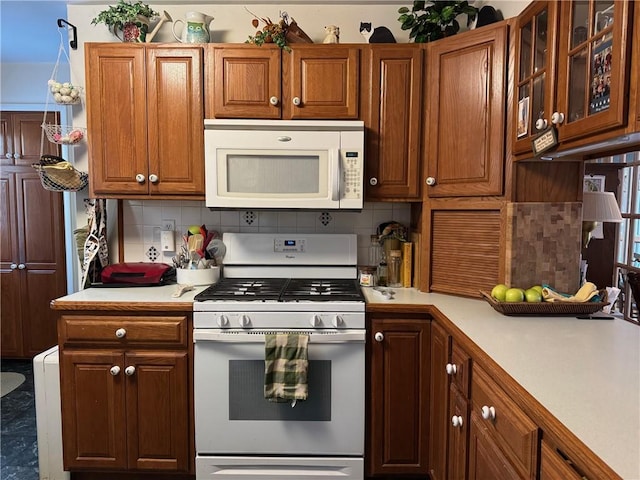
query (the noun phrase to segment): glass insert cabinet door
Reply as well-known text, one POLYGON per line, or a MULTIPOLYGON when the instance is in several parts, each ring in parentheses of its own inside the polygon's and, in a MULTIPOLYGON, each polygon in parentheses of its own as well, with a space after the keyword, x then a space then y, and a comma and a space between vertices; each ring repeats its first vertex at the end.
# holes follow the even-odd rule
POLYGON ((555 105, 556 50, 558 26, 557 26, 559 3, 541 1, 530 4, 518 17, 517 37, 516 92, 514 110, 516 112, 514 153, 531 152, 531 139, 548 127, 555 105))
POLYGON ((625 101, 630 73, 628 62, 630 51, 630 2, 622 0, 561 1, 558 58, 558 80, 556 109, 552 120, 557 124, 560 141, 587 136, 626 124, 627 106, 625 101))

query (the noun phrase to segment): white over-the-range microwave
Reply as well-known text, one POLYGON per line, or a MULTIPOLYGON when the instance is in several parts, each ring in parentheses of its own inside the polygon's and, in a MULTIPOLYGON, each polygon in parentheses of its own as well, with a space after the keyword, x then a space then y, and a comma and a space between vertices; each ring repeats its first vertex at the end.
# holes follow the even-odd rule
POLYGON ((291 209, 348 209, 357 210, 363 208, 364 146, 364 125, 362 121, 286 120, 235 120, 207 119, 204 123, 206 194, 206 206, 212 208, 291 209))

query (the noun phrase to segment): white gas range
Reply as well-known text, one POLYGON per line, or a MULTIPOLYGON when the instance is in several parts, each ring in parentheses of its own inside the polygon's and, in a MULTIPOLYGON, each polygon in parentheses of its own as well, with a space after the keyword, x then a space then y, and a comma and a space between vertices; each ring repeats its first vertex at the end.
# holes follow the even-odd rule
POLYGON ((223 238, 227 251, 224 261, 224 277, 216 284, 196 296, 194 304, 194 348, 196 463, 197 478, 280 480, 284 478, 309 479, 342 478, 348 480, 361 480, 364 476, 365 303, 357 281, 357 235, 341 234, 225 234, 223 238), (270 402, 264 398, 265 334, 273 332, 305 333, 309 336, 308 399, 294 404, 270 402))

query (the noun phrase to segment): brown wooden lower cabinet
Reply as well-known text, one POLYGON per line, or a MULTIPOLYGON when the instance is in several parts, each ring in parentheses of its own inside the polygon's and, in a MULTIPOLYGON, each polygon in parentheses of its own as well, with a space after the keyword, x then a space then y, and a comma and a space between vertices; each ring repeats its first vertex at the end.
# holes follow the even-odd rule
POLYGON ((172 472, 190 473, 193 462, 193 453, 191 448, 189 358, 187 342, 187 316, 145 316, 118 315, 114 316, 62 315, 59 320, 62 412, 64 465, 66 470, 92 470, 172 472))
POLYGON ((468 459, 469 463, 468 480, 512 480, 521 478, 512 467, 497 445, 488 433, 482 418, 476 412, 472 412, 470 418, 469 446, 468 459))
POLYGON ((448 451, 448 473, 446 478, 449 480, 466 480, 467 468, 468 442, 469 434, 469 402, 456 385, 452 383, 450 387, 449 408, 449 414, 448 418, 449 422, 448 451))
POLYGON ((437 322, 432 322, 431 328, 430 395, 429 409, 430 413, 429 448, 429 473, 432 480, 447 480, 447 460, 448 450, 447 445, 448 431, 451 425, 449 414, 449 376, 447 372, 447 365, 451 359, 451 337, 437 322))
POLYGON ((431 326, 430 420, 429 439, 430 447, 429 468, 431 480, 514 480, 543 480, 620 479, 615 473, 534 400, 481 350, 444 317, 436 315, 431 326))
POLYGON ((404 475, 428 475, 429 381, 430 323, 426 318, 397 317, 386 316, 382 318, 373 317, 369 323, 368 341, 370 348, 370 398, 367 454, 368 454, 367 468, 369 476, 390 476, 394 478, 404 475))
POLYGON ((582 480, 586 477, 576 469, 571 460, 551 446, 548 442, 542 441, 540 471, 540 480, 582 480))

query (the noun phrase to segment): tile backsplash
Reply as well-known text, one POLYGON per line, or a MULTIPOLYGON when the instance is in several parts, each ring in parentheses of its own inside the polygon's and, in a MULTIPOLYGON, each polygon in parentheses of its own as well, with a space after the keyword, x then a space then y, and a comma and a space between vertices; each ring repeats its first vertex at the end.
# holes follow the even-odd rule
POLYGON ((365 203, 363 210, 358 212, 328 210, 324 211, 226 210, 210 210, 204 206, 204 202, 190 201, 132 201, 123 201, 124 262, 154 261, 170 263, 175 253, 161 251, 160 233, 164 220, 174 220, 176 227, 174 232, 177 249, 182 241, 182 236, 190 225, 206 225, 207 229, 217 231, 221 234, 225 232, 282 233, 352 233, 358 235, 358 264, 366 264, 368 260, 368 249, 371 234, 375 234, 379 224, 390 221, 395 221, 410 227, 410 203, 365 203))

